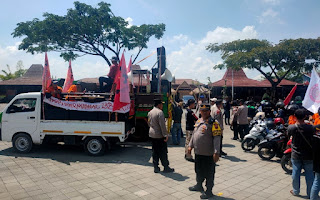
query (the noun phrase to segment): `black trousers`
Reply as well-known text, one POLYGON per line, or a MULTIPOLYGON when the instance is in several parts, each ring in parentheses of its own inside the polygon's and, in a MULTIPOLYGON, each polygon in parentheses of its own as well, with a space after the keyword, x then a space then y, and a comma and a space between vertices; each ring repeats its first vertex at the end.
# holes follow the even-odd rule
POLYGON ((230 111, 226 111, 224 112, 225 118, 225 123, 226 125, 230 125, 230 111))
POLYGON ((203 181, 206 180, 206 183, 207 191, 211 191, 214 185, 214 184, 215 164, 213 160, 213 155, 211 156, 207 156, 199 155, 195 154, 195 168, 197 185, 202 186, 203 181))
POLYGON ((99 86, 100 92, 110 92, 114 80, 112 78, 106 77, 99 77, 99 86), (106 86, 104 86, 104 83, 106 83, 106 86))
POLYGON ((168 153, 167 144, 164 140, 166 138, 154 139, 156 138, 151 138, 152 144, 152 150, 153 164, 155 168, 158 167, 159 163, 159 159, 161 162, 165 169, 166 168, 170 165, 169 164, 167 153, 168 153))
POLYGON ((222 148, 223 144, 222 146, 223 142, 222 144, 223 140, 223 135, 221 135, 220 146, 220 153, 222 153, 222 148))
POLYGON ((238 132, 238 124, 237 123, 233 123, 232 125, 233 127, 233 131, 234 135, 233 139, 239 139, 238 132))
POLYGON ((238 127, 238 131, 241 139, 243 139, 245 135, 247 135, 249 131, 249 125, 248 124, 242 125, 239 124, 238 127))

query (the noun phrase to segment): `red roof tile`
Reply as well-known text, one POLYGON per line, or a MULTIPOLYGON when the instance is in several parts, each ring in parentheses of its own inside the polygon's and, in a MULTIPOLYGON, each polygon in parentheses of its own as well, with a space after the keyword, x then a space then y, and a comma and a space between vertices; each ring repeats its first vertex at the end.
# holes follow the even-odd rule
MULTIPOLYGON (((227 69, 227 70, 222 79, 218 81, 211 84, 210 86, 213 87, 222 87, 226 85, 228 87, 232 87, 232 78, 233 80, 233 86, 236 87, 271 87, 271 83, 267 80, 260 81, 251 79, 248 78, 242 69, 238 70, 238 71, 230 69, 227 69), (233 76, 232 74, 233 72, 233 76), (226 83, 225 81, 226 79, 226 83)), ((289 80, 283 79, 278 86, 278 87, 285 86, 293 86, 297 83, 289 80)))
POLYGON ((201 83, 198 81, 191 79, 175 79, 175 82, 173 84, 179 85, 183 83, 184 82, 185 82, 190 85, 194 85, 198 83, 199 85, 203 85, 205 84, 201 83))
POLYGON ((232 79, 233 81, 233 86, 236 87, 263 87, 265 86, 261 86, 261 82, 256 80, 250 79, 248 78, 242 69, 238 70, 227 69, 222 79, 216 82, 214 82, 209 86, 214 87, 222 87, 226 85, 228 87, 232 87, 232 79))
MULTIPOLYGON (((283 86, 294 86, 295 84, 302 85, 295 82, 285 79, 283 79, 278 85, 278 87, 283 86)), ((271 87, 271 83, 267 80, 264 80, 260 82, 266 85, 268 86, 266 87, 271 87)))

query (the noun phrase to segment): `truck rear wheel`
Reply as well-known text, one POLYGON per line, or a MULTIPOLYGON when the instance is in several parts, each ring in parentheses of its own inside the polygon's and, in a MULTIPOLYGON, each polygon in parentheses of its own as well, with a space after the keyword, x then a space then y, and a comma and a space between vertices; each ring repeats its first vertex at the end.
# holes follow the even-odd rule
POLYGON ((135 131, 131 136, 130 134, 131 138, 130 139, 134 141, 139 141, 139 142, 143 141, 147 141, 149 137, 149 127, 147 123, 143 120, 137 120, 136 124, 135 131))
POLYGON ((13 137, 12 144, 15 151, 22 153, 26 153, 30 152, 33 146, 33 143, 31 138, 28 134, 24 133, 19 133, 13 137))
POLYGON ((104 154, 106 149, 106 142, 100 137, 90 137, 86 139, 84 144, 84 148, 88 155, 93 156, 100 156, 104 154))

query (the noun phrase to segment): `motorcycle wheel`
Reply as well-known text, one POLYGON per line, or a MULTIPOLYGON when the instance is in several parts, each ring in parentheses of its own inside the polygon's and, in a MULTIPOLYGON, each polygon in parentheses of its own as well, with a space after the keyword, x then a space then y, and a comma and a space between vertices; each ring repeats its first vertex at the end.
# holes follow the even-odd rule
POLYGON ((254 149, 255 148, 255 144, 254 139, 250 138, 247 138, 243 140, 241 144, 242 149, 245 151, 250 151, 254 149))
POLYGON ((291 154, 285 154, 281 159, 281 166, 286 173, 291 174, 292 174, 292 167, 291 158, 291 154))
POLYGON ((264 146, 260 146, 258 150, 258 153, 259 157, 263 159, 264 160, 271 160, 276 154, 275 150, 273 148, 264 146))

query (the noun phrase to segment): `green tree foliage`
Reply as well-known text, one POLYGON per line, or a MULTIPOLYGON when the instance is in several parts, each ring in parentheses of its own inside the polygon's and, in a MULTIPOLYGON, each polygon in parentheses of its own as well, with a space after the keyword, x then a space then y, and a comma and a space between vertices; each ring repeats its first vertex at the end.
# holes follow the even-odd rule
POLYGON ((211 52, 221 52, 222 58, 224 60, 223 64, 216 65, 215 68, 224 68, 229 67, 235 69, 246 68, 258 70, 271 84, 273 89, 285 78, 294 78, 295 75, 305 72, 311 71, 313 63, 320 61, 320 38, 314 39, 301 39, 289 39, 280 41, 278 44, 273 45, 269 41, 265 40, 250 39, 244 40, 238 40, 221 44, 210 44, 205 48, 211 52))
MULTIPOLYGON (((287 74, 285 79, 295 82, 299 83, 303 83, 303 73, 300 73, 292 71, 287 74)), ((279 70, 277 73, 280 78, 282 76, 287 72, 283 70, 279 70)), ((276 79, 274 75, 273 77, 271 74, 271 72, 267 72, 267 74, 272 76, 273 79, 276 79)), ((309 71, 304 71, 307 72, 311 72, 309 71)), ((265 77, 264 78, 265 80, 265 77)))
POLYGON ((7 80, 17 78, 23 76, 26 72, 28 70, 24 69, 23 68, 23 64, 21 60, 19 61, 18 61, 16 66, 16 70, 13 74, 12 72, 9 65, 7 65, 7 71, 5 70, 1 70, 3 74, 0 74, 0 80, 7 80))
POLYGON ((86 54, 100 56, 110 65, 109 57, 116 56, 119 58, 120 51, 125 48, 131 50, 138 47, 137 58, 143 48, 147 48, 147 43, 152 36, 158 39, 162 37, 165 30, 165 24, 159 24, 155 25, 145 24, 138 26, 128 26, 128 23, 121 17, 114 15, 110 8, 110 4, 103 2, 99 2, 97 9, 91 6, 80 2, 74 2, 75 9, 68 9, 67 15, 63 16, 47 13, 43 13, 43 21, 36 18, 31 21, 23 22, 18 23, 13 33, 13 37, 24 37, 18 48, 34 54, 36 52, 54 51, 61 52, 60 56, 66 60, 73 59, 86 54))

